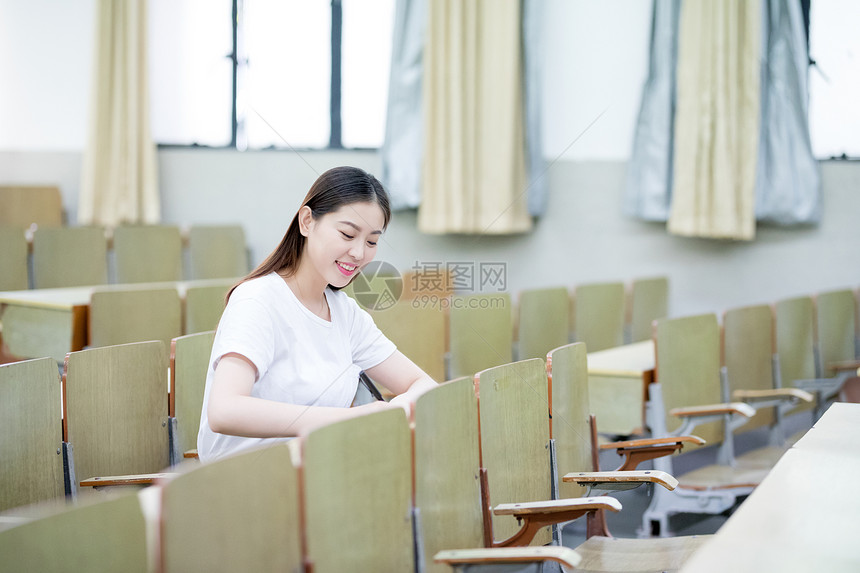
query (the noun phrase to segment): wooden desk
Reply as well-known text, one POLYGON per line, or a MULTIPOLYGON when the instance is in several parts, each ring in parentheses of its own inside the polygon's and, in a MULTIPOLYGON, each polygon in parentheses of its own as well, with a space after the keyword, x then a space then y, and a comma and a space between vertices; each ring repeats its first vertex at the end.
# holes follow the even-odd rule
POLYGON ((826 573, 860 571, 860 548, 857 544, 858 518, 860 514, 860 491, 856 488, 857 477, 860 473, 860 404, 838 403, 832 405, 815 426, 782 457, 765 479, 723 526, 687 563, 681 572, 698 573, 732 571, 736 573, 768 571, 793 572, 821 571, 826 573))
POLYGON ((645 427, 645 404, 647 400, 648 386, 654 379, 655 358, 653 341, 649 340, 587 354, 589 399, 592 412, 597 418, 598 431, 602 433, 620 435, 643 434, 645 427))
POLYGON ((180 296, 184 301, 186 289, 195 286, 231 285, 236 279, 208 279, 201 280, 159 283, 148 283, 8 291, 0 292, 0 320, 3 342, 9 354, 22 358, 35 358, 48 356, 62 363, 67 353, 85 348, 91 342, 87 328, 90 299, 94 290, 123 289, 177 288, 180 296))

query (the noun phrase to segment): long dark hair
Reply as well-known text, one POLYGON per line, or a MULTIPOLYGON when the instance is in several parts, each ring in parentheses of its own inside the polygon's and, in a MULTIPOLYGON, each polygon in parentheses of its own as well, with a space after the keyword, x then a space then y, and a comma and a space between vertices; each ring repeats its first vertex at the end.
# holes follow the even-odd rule
MULTIPOLYGON (((356 167, 343 166, 330 169, 318 177, 309 190, 302 203, 302 207, 306 206, 310 207, 314 220, 345 205, 360 202, 369 202, 377 204, 382 211, 384 219, 383 229, 387 228, 391 215, 388 195, 381 183, 372 175, 356 167)), ((227 302, 236 287, 249 280, 267 275, 273 272, 287 271, 286 276, 293 274, 297 268, 303 253, 306 239, 300 232, 298 210, 277 248, 255 269, 230 289, 226 297, 227 302)))

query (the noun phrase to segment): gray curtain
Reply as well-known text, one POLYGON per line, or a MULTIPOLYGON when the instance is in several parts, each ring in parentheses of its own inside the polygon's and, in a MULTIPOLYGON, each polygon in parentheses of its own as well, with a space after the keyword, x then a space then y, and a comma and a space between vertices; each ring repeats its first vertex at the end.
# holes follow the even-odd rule
POLYGON ((806 35, 800 1, 768 0, 764 4, 763 24, 766 47, 762 64, 762 88, 761 129, 757 170, 755 211, 757 220, 783 224, 816 223, 821 215, 820 183, 818 165, 812 154, 808 123, 808 61, 806 35))
MULTIPOLYGON (((396 4, 385 140, 381 149, 382 167, 381 179, 389 192, 393 210, 417 208, 421 202, 421 176, 423 151, 423 57, 427 18, 427 0, 397 0, 396 4)), ((545 210, 548 186, 542 145, 541 114, 542 65, 543 57, 543 2, 539 0, 522 0, 522 22, 524 66, 525 136, 528 188, 528 210, 531 215, 540 215, 545 210)))
MULTIPOLYGON (((757 220, 784 224, 813 223, 819 221, 821 209, 820 183, 817 163, 812 155, 808 124, 808 100, 806 36, 800 0, 766 0, 762 2, 763 18, 760 140, 756 167, 755 214, 757 220)), ((681 0, 655 0, 653 6, 649 73, 644 87, 627 177, 623 210, 629 215, 652 221, 667 221, 672 198, 673 148, 676 91, 677 39, 681 0)))
POLYGON ((643 91, 641 104, 635 131, 633 148, 627 171, 627 182, 624 209, 627 214, 650 221, 664 221, 668 219, 672 188, 674 123, 677 50, 680 0, 655 0, 653 5, 648 76, 643 91))
POLYGON ((421 173, 423 150, 422 80, 423 72, 423 54, 427 15, 426 0, 398 0, 396 4, 385 137, 381 151, 382 161, 382 180, 390 194, 391 206, 394 210, 416 208, 421 202, 421 173))

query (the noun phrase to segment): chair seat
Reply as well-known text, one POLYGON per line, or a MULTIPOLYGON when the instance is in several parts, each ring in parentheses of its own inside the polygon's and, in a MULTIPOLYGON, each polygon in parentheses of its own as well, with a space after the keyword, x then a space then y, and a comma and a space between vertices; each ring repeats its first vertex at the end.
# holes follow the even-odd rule
POLYGON ((593 536, 575 549, 582 559, 576 569, 577 573, 588 572, 616 572, 677 571, 692 554, 712 536, 687 536, 670 538, 624 539, 593 536))
POLYGON ((787 450, 785 447, 771 446, 765 446, 767 447, 757 448, 737 457, 736 460, 737 466, 741 468, 754 468, 767 469, 772 468, 787 450))
POLYGON ((707 465, 678 477, 680 489, 698 490, 721 489, 753 488, 759 484, 767 474, 769 468, 749 467, 735 467, 716 465, 707 465))

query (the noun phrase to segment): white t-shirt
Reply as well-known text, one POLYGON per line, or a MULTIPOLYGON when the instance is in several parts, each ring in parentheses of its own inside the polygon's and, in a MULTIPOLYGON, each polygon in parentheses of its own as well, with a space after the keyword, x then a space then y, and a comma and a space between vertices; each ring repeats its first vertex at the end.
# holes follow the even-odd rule
POLYGON ((257 378, 251 391, 251 396, 293 404, 336 407, 349 407, 355 395, 360 371, 379 365, 395 351, 395 345, 380 332, 369 315, 344 293, 326 288, 325 295, 330 309, 331 323, 314 314, 299 301, 279 274, 272 274, 240 284, 232 294, 218 326, 210 359, 197 444, 200 461, 208 461, 262 444, 286 440, 290 438, 250 438, 214 433, 208 425, 208 400, 215 369, 220 358, 228 353, 238 353, 250 360, 257 368, 257 378))

